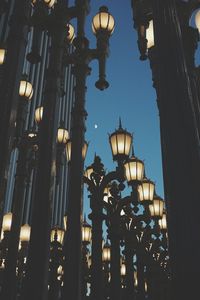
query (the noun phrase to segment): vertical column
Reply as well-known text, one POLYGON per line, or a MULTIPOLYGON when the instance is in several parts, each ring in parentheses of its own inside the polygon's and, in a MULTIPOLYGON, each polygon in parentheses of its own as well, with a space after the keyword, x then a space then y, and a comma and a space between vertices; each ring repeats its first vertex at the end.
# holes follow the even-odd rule
POLYGON ((183 44, 179 21, 174 0, 165 1, 153 0, 153 10, 154 22, 157 65, 156 92, 157 90, 160 120, 164 177, 165 190, 168 213, 169 243, 169 248, 172 268, 173 280, 173 299, 195 299, 198 289, 198 279, 200 275, 200 236, 198 233, 200 229, 200 221, 199 214, 200 204, 199 200, 200 190, 199 180, 200 176, 200 142, 197 122, 194 109, 194 102, 191 90, 191 85, 183 49, 183 44))

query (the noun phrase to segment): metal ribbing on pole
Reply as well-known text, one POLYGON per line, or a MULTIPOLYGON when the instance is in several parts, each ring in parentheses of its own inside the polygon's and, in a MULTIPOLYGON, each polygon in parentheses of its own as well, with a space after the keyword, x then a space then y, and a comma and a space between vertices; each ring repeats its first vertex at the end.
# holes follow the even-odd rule
POLYGON ((198 281, 197 279, 200 275, 200 260, 199 253, 200 237, 198 233, 200 229, 200 221, 198 213, 200 209, 199 199, 200 191, 199 179, 200 177, 200 148, 198 132, 194 110, 190 79, 184 55, 182 39, 182 34, 178 17, 176 4, 174 0, 163 1, 153 0, 153 9, 157 67, 156 90, 157 90, 160 119, 162 148, 164 179, 168 216, 169 246, 173 278, 173 292, 172 299, 195 299, 198 289, 198 281))

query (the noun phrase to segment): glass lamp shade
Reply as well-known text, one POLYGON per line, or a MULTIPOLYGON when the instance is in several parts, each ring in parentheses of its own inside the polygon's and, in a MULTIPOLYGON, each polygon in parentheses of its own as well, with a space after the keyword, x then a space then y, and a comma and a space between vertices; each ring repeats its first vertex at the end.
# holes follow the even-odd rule
POLYGON ((67 41, 70 43, 72 43, 74 38, 75 38, 75 31, 73 26, 69 23, 67 25, 67 41))
POLYGON ((63 269, 62 265, 59 265, 58 269, 57 267, 57 274, 58 276, 62 276, 63 274, 63 269))
POLYGON ((29 101, 32 98, 33 94, 33 88, 31 83, 25 80, 21 80, 20 82, 19 91, 19 95, 22 97, 24 97, 28 99, 29 101))
POLYGON ((87 260, 88 264, 88 268, 90 268, 92 263, 91 255, 90 257, 89 255, 87 260))
POLYGON ((120 272, 121 276, 125 276, 126 274, 126 266, 124 262, 123 261, 120 268, 120 272))
POLYGON ((84 173, 85 174, 83 175, 89 179, 92 179, 90 177, 93 172, 94 171, 92 166, 88 166, 85 171, 84 173))
POLYGON ((137 271, 134 271, 134 286, 137 287, 138 285, 137 271))
POLYGON ((4 48, 0 48, 0 65, 2 65, 3 64, 5 60, 6 50, 4 48))
POLYGON ((41 106, 39 107, 37 107, 35 111, 35 121, 38 125, 42 120, 43 114, 43 107, 41 106))
POLYGON ((56 241, 58 241, 61 245, 63 244, 64 236, 64 230, 60 228, 56 227, 55 229, 54 227, 51 231, 51 242, 56 241))
POLYGON ((144 176, 144 163, 140 160, 133 156, 124 164, 125 172, 125 176, 129 185, 130 184, 133 182, 137 182, 142 180, 144 176))
POLYGON ((2 226, 3 232, 9 231, 11 230, 12 218, 12 213, 10 212, 5 214, 4 213, 2 226))
POLYGON ((90 243, 92 238, 92 229, 90 225, 85 221, 84 222, 82 226, 82 241, 85 243, 90 243))
POLYGON ((100 32, 104 32, 110 35, 112 34, 114 30, 115 22, 113 16, 108 12, 108 8, 105 6, 101 6, 99 10, 99 13, 94 16, 92 22, 92 29, 94 34, 96 35, 100 32))
POLYGON ((23 242, 29 242, 30 238, 31 228, 28 224, 23 224, 25 225, 21 226, 20 235, 20 241, 23 242))
POLYGON ((47 5, 50 9, 56 2, 56 0, 44 0, 44 1, 47 5))
POLYGON ((69 134, 67 130, 64 128, 60 128, 62 127, 58 128, 57 137, 57 142, 60 144, 66 144, 69 138, 69 134))
POLYGON ((88 147, 88 143, 85 141, 82 148, 82 156, 83 160, 85 160, 87 152, 88 147))
POLYGON ((146 30, 147 47, 148 49, 154 46, 154 31, 153 24, 153 20, 150 20, 149 22, 149 26, 146 30))
POLYGON ((195 15, 195 23, 198 30, 200 33, 200 10, 198 10, 195 15))
POLYGON ((63 218, 64 228, 66 232, 67 229, 67 216, 66 214, 63 218))
POLYGON ((166 213, 167 212, 163 211, 163 214, 161 219, 159 219, 159 225, 161 230, 167 230, 167 224, 166 213))
POLYGON ((151 204, 153 200, 154 196, 154 194, 155 184, 151 181, 145 178, 139 186, 138 185, 139 200, 145 204, 146 203, 151 204))
POLYGON ((29 132, 28 135, 29 138, 32 138, 37 137, 37 133, 35 132, 29 132))
POLYGON ((65 147, 66 154, 66 158, 69 163, 71 160, 71 149, 72 143, 70 139, 69 139, 66 144, 66 149, 65 147))
POLYGON ((104 190, 104 195, 105 193, 103 200, 107 203, 108 203, 108 199, 111 195, 110 192, 110 188, 108 185, 104 190))
POLYGON ((163 214, 164 204, 164 202, 162 198, 156 195, 155 194, 153 201, 153 202, 149 207, 151 217, 157 219, 161 219, 163 214))
POLYGON ((103 248, 102 253, 102 261, 105 262, 110 262, 111 258, 111 249, 109 244, 107 243, 106 243, 103 248))
POLYGON ((121 125, 118 130, 117 130, 109 136, 109 140, 112 152, 113 158, 115 160, 122 159, 126 159, 129 155, 131 147, 132 141, 132 136, 130 133, 123 129, 122 130, 121 125))
MULTIPOLYGON (((69 163, 71 160, 71 150, 72 144, 71 140, 68 140, 66 144, 66 150, 65 148, 66 152, 66 158, 69 163)), ((86 142, 84 142, 84 144, 82 148, 82 157, 84 161, 87 153, 88 145, 88 143, 86 142)))

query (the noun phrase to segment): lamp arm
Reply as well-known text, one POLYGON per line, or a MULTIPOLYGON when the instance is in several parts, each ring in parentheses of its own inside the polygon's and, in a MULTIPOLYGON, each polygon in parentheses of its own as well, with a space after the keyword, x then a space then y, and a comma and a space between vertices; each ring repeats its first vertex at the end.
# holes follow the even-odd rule
POLYGON ((114 180, 119 180, 117 181, 121 182, 121 179, 120 172, 117 170, 110 172, 105 175, 102 180, 100 186, 100 190, 103 194, 104 190, 108 184, 114 180))

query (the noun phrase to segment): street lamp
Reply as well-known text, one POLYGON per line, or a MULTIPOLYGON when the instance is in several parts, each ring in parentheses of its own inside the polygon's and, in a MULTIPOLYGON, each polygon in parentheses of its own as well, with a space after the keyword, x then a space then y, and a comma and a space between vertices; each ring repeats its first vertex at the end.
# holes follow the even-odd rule
POLYGON ((6 55, 6 49, 1 47, 0 48, 0 65, 4 64, 5 59, 6 55))
POLYGON ((39 107, 37 107, 35 111, 35 120, 36 124, 38 124, 42 121, 43 113, 43 107, 41 106, 39 107))
POLYGON ((138 186, 138 188, 139 200, 145 204, 151 204, 153 200, 154 195, 155 183, 145 177, 142 181, 138 186))
POLYGON ((163 199, 156 194, 155 194, 153 199, 153 203, 150 205, 149 206, 150 214, 152 218, 157 220, 162 219, 164 206, 164 203, 163 199))
POLYGON ((25 98, 29 100, 32 98, 33 94, 33 88, 31 83, 26 80, 21 80, 20 83, 19 90, 19 94, 20 96, 25 98))
POLYGON ((85 219, 84 220, 82 227, 82 239, 83 243, 86 243, 87 244, 91 242, 92 236, 92 230, 91 226, 87 223, 85 219))
POLYGON ((113 158, 113 160, 122 161, 123 161, 127 158, 128 158, 131 148, 132 142, 132 135, 124 129, 122 128, 121 119, 120 121, 118 130, 109 135, 109 140, 112 152, 113 158))
POLYGON ((128 183, 130 185, 133 183, 137 182, 137 183, 142 181, 144 176, 144 163, 140 160, 134 156, 130 157, 132 158, 127 159, 129 160, 124 164, 125 172, 125 176, 128 183))
MULTIPOLYGON (((70 139, 69 139, 66 144, 66 150, 65 148, 66 152, 66 158, 69 163, 71 160, 71 146, 72 144, 70 139)), ((87 153, 88 145, 88 144, 85 140, 84 143, 84 144, 82 148, 82 157, 84 161, 87 153)))

